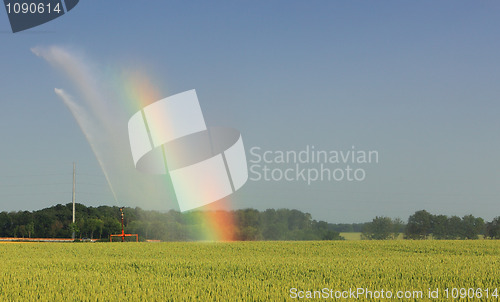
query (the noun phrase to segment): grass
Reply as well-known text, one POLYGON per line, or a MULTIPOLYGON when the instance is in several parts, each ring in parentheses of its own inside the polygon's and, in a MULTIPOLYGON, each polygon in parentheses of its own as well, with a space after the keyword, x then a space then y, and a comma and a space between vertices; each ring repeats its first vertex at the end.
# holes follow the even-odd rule
POLYGON ((340 235, 341 236, 345 238, 345 240, 350 240, 348 241, 357 240, 361 240, 361 232, 341 232, 340 235))
MULTIPOLYGON (((345 238, 345 240, 350 240, 348 241, 357 240, 362 240, 361 234, 363 233, 359 232, 341 232, 340 235, 341 236, 345 238)), ((400 239, 404 239, 404 234, 402 233, 400 233, 397 239, 400 240, 400 239)))

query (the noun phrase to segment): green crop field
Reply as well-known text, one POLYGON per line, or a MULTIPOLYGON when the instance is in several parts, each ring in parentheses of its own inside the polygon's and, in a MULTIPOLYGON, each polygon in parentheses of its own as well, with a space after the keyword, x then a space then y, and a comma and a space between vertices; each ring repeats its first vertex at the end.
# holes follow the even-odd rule
MULTIPOLYGON (((362 240, 362 233, 360 232, 342 232, 341 231, 340 236, 344 237, 345 240, 362 240)), ((404 239, 404 234, 402 233, 400 233, 397 239, 404 239)))
POLYGON ((341 231, 340 236, 344 237, 345 240, 361 240, 361 232, 342 232, 341 231))
POLYGON ((357 296, 357 300, 367 300, 368 290, 373 295, 392 295, 394 301, 428 301, 429 289, 435 293, 439 288, 439 301, 446 300, 446 289, 450 301, 452 296, 465 297, 459 301, 497 301, 500 284, 500 241, 481 240, 475 241, 416 241, 395 240, 389 241, 281 242, 174 243, 0 243, 0 301, 211 301, 258 301, 311 300, 298 298, 303 296, 314 295, 332 300, 343 295, 348 298, 343 301, 354 301, 353 292, 363 289, 366 294, 357 296), (407 298, 401 299, 396 298, 397 293, 407 298))

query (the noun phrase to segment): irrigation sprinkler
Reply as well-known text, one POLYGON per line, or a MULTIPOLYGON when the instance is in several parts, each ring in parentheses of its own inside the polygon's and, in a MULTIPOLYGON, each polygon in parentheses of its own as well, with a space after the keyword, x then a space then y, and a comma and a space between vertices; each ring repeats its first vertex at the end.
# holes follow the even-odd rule
POLYGON ((125 234, 124 229, 124 217, 123 208, 125 207, 121 207, 120 209, 121 215, 121 234, 110 234, 110 242, 112 242, 112 237, 121 237, 121 242, 123 242, 125 241, 125 237, 136 237, 136 242, 138 242, 138 234, 125 234))

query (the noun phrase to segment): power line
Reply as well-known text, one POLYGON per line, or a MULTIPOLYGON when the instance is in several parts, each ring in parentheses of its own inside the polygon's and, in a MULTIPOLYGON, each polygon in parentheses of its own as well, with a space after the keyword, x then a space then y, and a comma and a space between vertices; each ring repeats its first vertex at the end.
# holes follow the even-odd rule
POLYGON ((70 183, 40 183, 36 184, 0 184, 0 187, 28 187, 45 186, 62 185, 70 185, 70 183))
POLYGON ((68 176, 72 174, 66 173, 46 173, 44 174, 16 174, 4 175, 0 175, 0 178, 17 178, 32 177, 36 177, 55 176, 68 176))

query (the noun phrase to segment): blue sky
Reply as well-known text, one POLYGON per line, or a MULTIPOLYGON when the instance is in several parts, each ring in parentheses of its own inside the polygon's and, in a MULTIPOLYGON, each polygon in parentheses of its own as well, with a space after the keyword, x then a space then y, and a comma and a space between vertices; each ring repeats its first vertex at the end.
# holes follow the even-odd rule
MULTIPOLYGON (((3 54, 0 58, 0 137, 2 141, 0 168, 0 210, 32 210, 70 201, 72 161, 78 164, 78 201, 88 205, 116 204, 93 152, 70 112, 54 92, 54 88, 62 88, 78 98, 78 90, 65 74, 31 52, 32 47, 63 47, 85 58, 106 82, 106 75, 137 69, 147 73, 163 96, 196 88, 207 124, 233 127, 241 131, 247 152, 254 145, 266 150, 302 150, 307 145, 326 150, 347 150, 353 146, 361 150, 379 150, 379 164, 366 166, 367 178, 362 182, 324 182, 250 181, 230 199, 235 208, 295 208, 311 213, 314 218, 335 222, 358 222, 370 220, 377 215, 406 218, 416 210, 425 209, 437 214, 460 215, 472 214, 489 220, 500 215, 500 118, 500 71, 500 3, 492 1, 383 1, 341 1, 291 2, 284 1, 241 3, 230 1, 211 3, 200 2, 132 1, 83 1, 69 13, 55 20, 24 32, 11 34, 6 11, 0 11, 0 40, 3 54)), ((152 205, 123 193, 118 203, 146 208, 177 208, 174 202, 152 205)))

